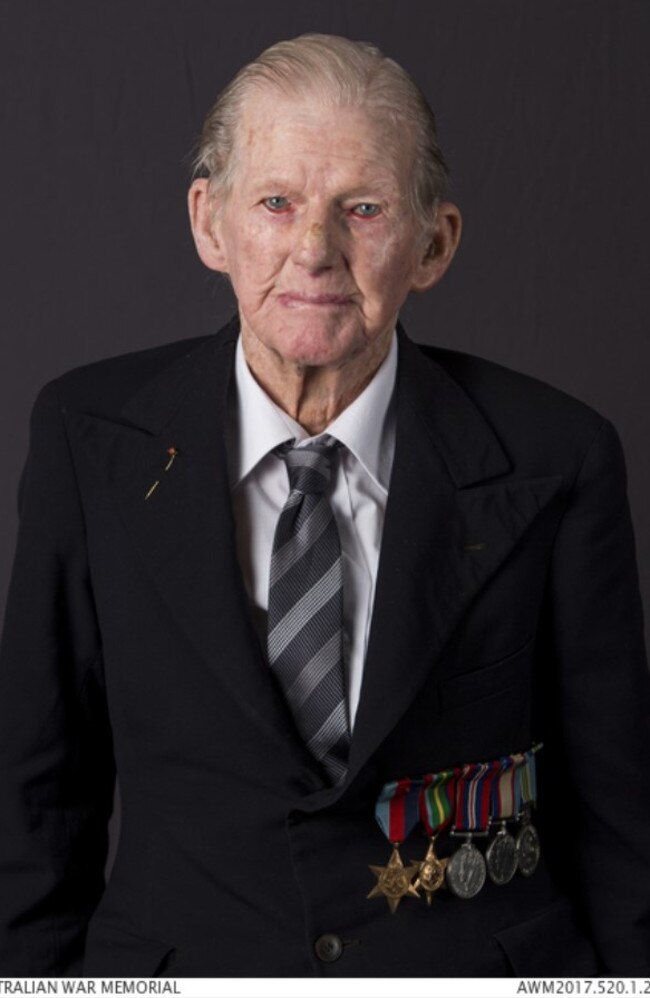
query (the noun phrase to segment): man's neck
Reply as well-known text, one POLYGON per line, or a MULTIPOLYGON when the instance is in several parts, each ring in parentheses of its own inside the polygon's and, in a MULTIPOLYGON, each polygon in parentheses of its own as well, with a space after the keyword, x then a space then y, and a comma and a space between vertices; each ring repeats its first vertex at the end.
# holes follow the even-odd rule
POLYGON ((348 360, 339 367, 329 366, 304 366, 285 361, 280 356, 264 347, 259 340, 242 329, 242 345, 248 366, 256 380, 273 401, 313 436, 323 432, 332 421, 360 395, 369 383, 388 354, 392 338, 392 329, 389 335, 381 337, 356 357, 348 360))

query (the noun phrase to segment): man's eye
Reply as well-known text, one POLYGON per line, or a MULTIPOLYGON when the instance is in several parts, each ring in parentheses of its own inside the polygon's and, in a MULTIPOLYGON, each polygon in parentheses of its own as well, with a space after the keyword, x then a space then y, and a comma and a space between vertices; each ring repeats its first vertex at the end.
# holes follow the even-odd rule
POLYGON ((380 210, 379 206, 373 203, 360 203, 352 208, 352 213, 363 218, 373 217, 379 214, 380 210))
POLYGON ((284 210, 288 207, 289 203, 287 198, 280 196, 272 196, 264 199, 263 203, 271 212, 276 212, 284 210))

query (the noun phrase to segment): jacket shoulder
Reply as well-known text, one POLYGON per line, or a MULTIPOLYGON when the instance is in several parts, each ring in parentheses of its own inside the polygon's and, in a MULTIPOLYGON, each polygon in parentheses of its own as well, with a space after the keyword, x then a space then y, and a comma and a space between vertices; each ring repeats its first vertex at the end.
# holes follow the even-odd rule
POLYGON ((72 369, 49 382, 41 391, 41 397, 55 397, 62 408, 86 412, 93 415, 111 417, 119 412, 128 401, 142 388, 178 361, 191 355, 215 339, 214 334, 181 340, 100 360, 72 369))
POLYGON ((566 439, 567 435, 577 443, 582 439, 590 439, 609 421, 593 407, 564 391, 533 376, 519 372, 493 361, 471 354, 449 349, 417 344, 418 348, 431 360, 442 368, 461 387, 501 436, 506 439, 528 435, 531 442, 539 442, 543 438, 557 439, 560 435, 566 439))

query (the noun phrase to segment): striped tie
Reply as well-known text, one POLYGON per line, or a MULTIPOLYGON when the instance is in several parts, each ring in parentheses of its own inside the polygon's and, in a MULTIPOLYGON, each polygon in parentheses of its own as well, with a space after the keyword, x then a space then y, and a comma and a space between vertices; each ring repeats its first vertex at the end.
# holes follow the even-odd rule
POLYGON ((268 616, 268 661, 279 682, 307 748, 323 765, 334 785, 345 778, 350 739, 343 669, 343 598, 341 550, 337 526, 329 502, 324 493, 329 482, 333 453, 339 442, 324 434, 318 441, 301 447, 283 446, 276 451, 285 459, 289 477, 290 493, 278 520, 271 559, 268 616))

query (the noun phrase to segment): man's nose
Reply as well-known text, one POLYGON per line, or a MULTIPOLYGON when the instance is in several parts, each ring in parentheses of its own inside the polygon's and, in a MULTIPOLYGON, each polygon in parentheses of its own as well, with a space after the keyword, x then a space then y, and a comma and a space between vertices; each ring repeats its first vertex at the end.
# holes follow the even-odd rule
POLYGON ((295 262, 313 272, 332 267, 341 253, 341 235, 337 230, 337 221, 325 212, 308 212, 297 233, 293 254, 295 262))

